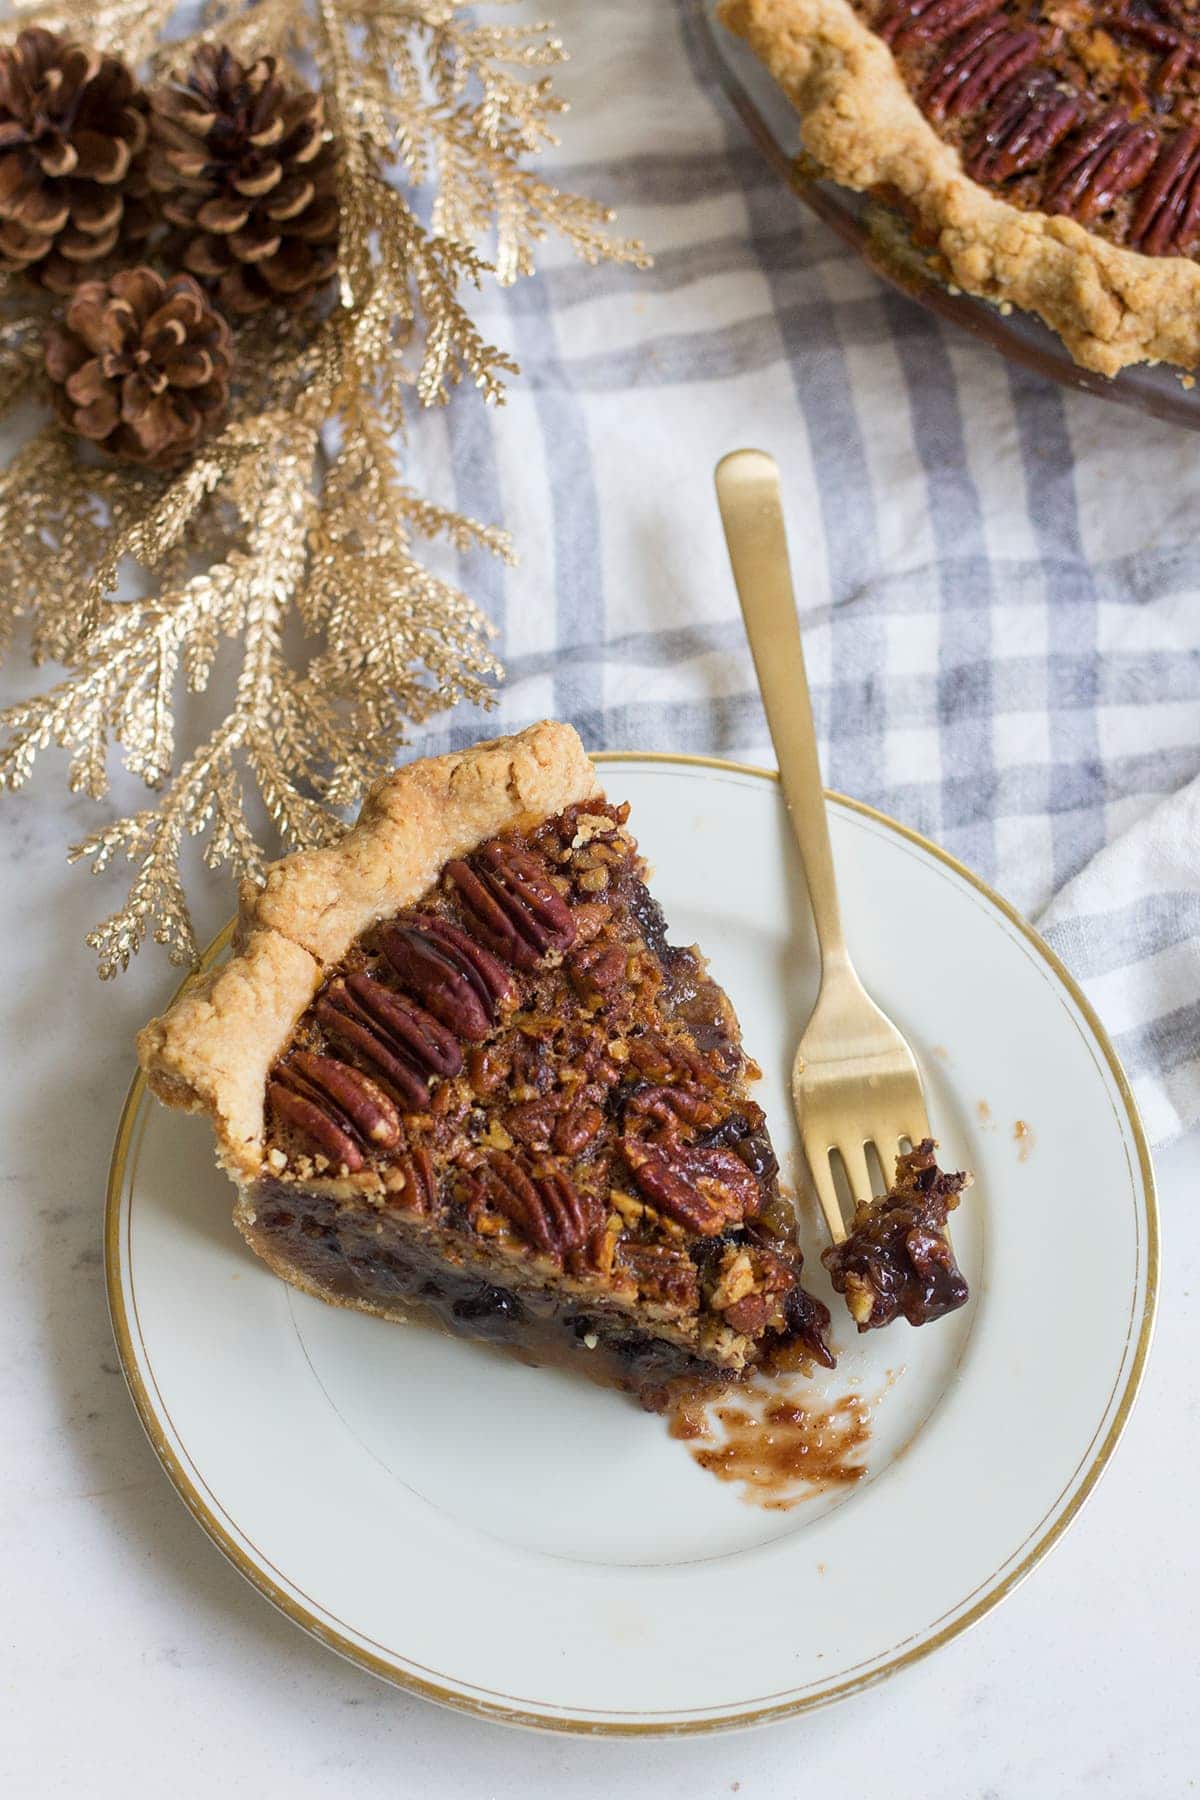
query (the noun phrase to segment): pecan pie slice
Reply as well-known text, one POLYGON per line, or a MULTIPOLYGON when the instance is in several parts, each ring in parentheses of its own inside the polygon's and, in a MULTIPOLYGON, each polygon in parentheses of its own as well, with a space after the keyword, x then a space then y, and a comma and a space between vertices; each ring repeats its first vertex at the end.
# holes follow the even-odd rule
POLYGON ((1197 0, 722 0, 721 17, 759 53, 801 113, 804 147, 822 170, 847 187, 874 195, 902 211, 946 278, 971 293, 1032 310, 1061 335, 1077 362, 1109 376, 1137 361, 1164 360, 1190 368, 1200 362, 1200 11, 1197 0))
POLYGON ((548 721, 514 737, 407 767, 375 788, 357 825, 337 847, 290 856, 243 898, 234 956, 141 1033, 138 1052, 161 1100, 213 1116, 220 1160, 240 1187, 234 1219, 251 1246, 280 1276, 320 1298, 398 1319, 420 1318, 538 1360, 562 1360, 658 1408, 678 1378, 727 1380, 774 1361, 833 1363, 825 1339, 829 1312, 801 1286, 801 1258, 732 1008, 696 949, 671 945, 621 806, 606 800, 574 730, 548 721))

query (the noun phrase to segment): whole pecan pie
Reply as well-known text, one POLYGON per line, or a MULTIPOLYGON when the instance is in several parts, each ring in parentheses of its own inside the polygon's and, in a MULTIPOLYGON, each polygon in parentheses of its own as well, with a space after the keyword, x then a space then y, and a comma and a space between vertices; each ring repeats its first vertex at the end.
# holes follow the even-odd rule
POLYGON ((1200 354, 1200 0, 723 0, 720 16, 761 55, 802 116, 804 147, 826 174, 901 209, 950 281, 974 294, 1031 309, 1059 333, 1077 362, 1110 376, 1133 361, 1164 360, 1193 368, 1200 354))
POLYGON ((289 856, 243 897, 233 958, 188 991, 138 1039, 151 1087, 167 1103, 212 1115, 221 1163, 239 1185, 234 1220, 252 1248, 283 1278, 324 1299, 398 1319, 419 1318, 514 1349, 534 1361, 563 1360, 658 1407, 677 1378, 726 1380, 769 1362, 833 1361, 825 1340, 829 1311, 803 1289, 792 1212, 779 1198, 776 1165, 732 1008, 696 949, 671 945, 621 806, 606 801, 575 731, 549 721, 512 737, 407 767, 374 789, 356 826, 336 847, 289 856))

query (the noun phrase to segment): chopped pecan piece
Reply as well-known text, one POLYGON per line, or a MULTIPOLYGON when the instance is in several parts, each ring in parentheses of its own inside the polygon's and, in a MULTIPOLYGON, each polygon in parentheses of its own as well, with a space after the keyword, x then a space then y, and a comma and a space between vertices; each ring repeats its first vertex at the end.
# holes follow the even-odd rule
POLYGON ((516 968, 534 969, 550 953, 567 950, 574 943, 576 929, 570 908, 555 889, 542 859, 512 843, 494 839, 477 852, 474 865, 457 859, 446 864, 445 876, 455 889, 475 933, 493 951, 516 968))
POLYGON ((570 980, 582 999, 593 1004, 602 1003, 626 982, 628 970, 628 951, 623 944, 592 941, 576 950, 567 960, 567 972, 570 980))
POLYGON ((726 1323, 745 1336, 756 1337, 768 1329, 779 1331, 786 1329, 788 1299, 798 1280, 797 1265, 759 1244, 730 1245, 724 1252, 718 1267, 718 1279, 709 1299, 713 1310, 723 1313, 726 1323))
POLYGON ((545 1150, 550 1147, 551 1139, 566 1098, 560 1093, 555 1092, 529 1100, 507 1110, 503 1115, 505 1127, 516 1140, 530 1149, 545 1150))
MULTIPOLYGON (((698 1087, 639 1084, 630 1091, 625 1101, 624 1114, 627 1130, 640 1120, 658 1125, 668 1134, 677 1134, 681 1126, 710 1129, 720 1122, 721 1112, 711 1095, 698 1087)), ((715 1137, 704 1141, 718 1142, 715 1137)))
POLYGON ((473 1093, 481 1099, 489 1098, 505 1084, 509 1070, 509 1058, 497 1045, 474 1046, 469 1052, 467 1062, 468 1075, 473 1093))
POLYGON ((716 1284, 710 1296, 710 1303, 715 1310, 722 1311, 739 1301, 754 1290, 756 1280, 754 1267, 748 1247, 739 1245, 730 1245, 721 1257, 716 1284))
POLYGON ((412 1149, 388 1169, 388 1204, 421 1213, 430 1213, 434 1208, 437 1190, 436 1176, 431 1156, 426 1148, 420 1146, 412 1149))
POLYGON ((647 1031, 630 1038, 628 1046, 629 1061, 634 1068, 652 1082, 676 1084, 690 1080, 709 1086, 715 1085, 717 1078, 713 1067, 693 1045, 658 1031, 647 1031))
POLYGON ((592 941, 612 916, 613 908, 607 901, 588 900, 572 906, 572 915, 576 930, 576 943, 582 945, 592 941))
POLYGON ((760 1336, 767 1326, 771 1309, 771 1302, 767 1295, 759 1292, 750 1292, 741 1299, 729 1305, 724 1312, 725 1322, 734 1330, 748 1337, 760 1336))
POLYGON ((551 1141, 553 1149, 562 1156, 577 1157, 597 1135, 604 1124, 604 1114, 598 1106, 586 1101, 560 1114, 553 1130, 551 1141))
POLYGON ((591 1084, 587 1089, 573 1093, 555 1091, 512 1107, 504 1115, 505 1126, 514 1138, 531 1149, 543 1151, 553 1148, 560 1156, 577 1156, 598 1133, 604 1122, 603 1110, 593 1102, 601 1090, 591 1084))
POLYGON ((637 1283, 640 1292, 646 1299, 690 1312, 696 1311, 699 1298, 699 1281, 697 1267, 686 1252, 662 1245, 633 1243, 627 1240, 619 1244, 616 1257, 618 1267, 628 1272, 637 1283))

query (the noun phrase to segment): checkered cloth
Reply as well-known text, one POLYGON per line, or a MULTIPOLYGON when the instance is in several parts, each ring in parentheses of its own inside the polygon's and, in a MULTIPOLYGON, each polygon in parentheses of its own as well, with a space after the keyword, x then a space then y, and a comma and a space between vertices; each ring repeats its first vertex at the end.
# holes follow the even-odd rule
MULTIPOLYGON (((498 414, 464 396, 415 431, 412 454, 429 491, 513 530, 522 558, 514 572, 471 558, 458 573, 495 620, 508 677, 499 716, 508 726, 550 713, 574 721, 591 747, 658 748, 772 760, 713 500, 712 467, 723 452, 747 442, 773 450, 781 465, 826 780, 943 843, 1032 917, 1085 986, 1132 1077, 1152 1138, 1163 1141, 1200 1118, 1200 440, 1120 408, 1042 383, 890 291, 799 206, 762 161, 722 93, 691 3, 557 0, 558 23, 574 56, 559 83, 572 102, 557 179, 610 201, 656 256, 653 271, 583 268, 551 246, 540 278, 485 298, 483 328, 518 356, 523 374, 498 414)), ((474 712, 434 723, 432 750, 479 735, 474 712)))

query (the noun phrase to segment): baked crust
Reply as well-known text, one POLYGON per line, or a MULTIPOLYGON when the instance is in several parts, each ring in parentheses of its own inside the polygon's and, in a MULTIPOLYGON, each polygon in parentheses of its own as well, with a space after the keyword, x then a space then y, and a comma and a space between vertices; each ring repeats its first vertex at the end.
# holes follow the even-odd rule
POLYGON ((977 296, 1031 310, 1060 335, 1077 363, 1110 377, 1131 363, 1161 360, 1192 369, 1200 359, 1200 266, 1186 257, 1145 255, 1100 238, 1072 219, 1014 207, 965 175, 958 150, 941 140, 910 95, 887 45, 858 18, 846 0, 722 0, 718 16, 753 48, 788 95, 801 117, 805 149, 829 176, 855 191, 880 191, 893 196, 919 229, 934 241, 954 284, 977 296))
POLYGON ((165 1015, 150 1021, 137 1037, 138 1059, 155 1094, 168 1105, 212 1116, 221 1164, 238 1180, 252 1179, 262 1169, 265 1083, 269 1071, 325 977, 363 931, 423 895, 445 863, 505 830, 542 820, 599 791, 595 771, 573 727, 546 720, 514 736, 482 743, 460 752, 412 763, 377 784, 367 797, 356 825, 333 847, 293 854, 269 867, 264 886, 243 886, 232 958, 187 988, 165 1015))

